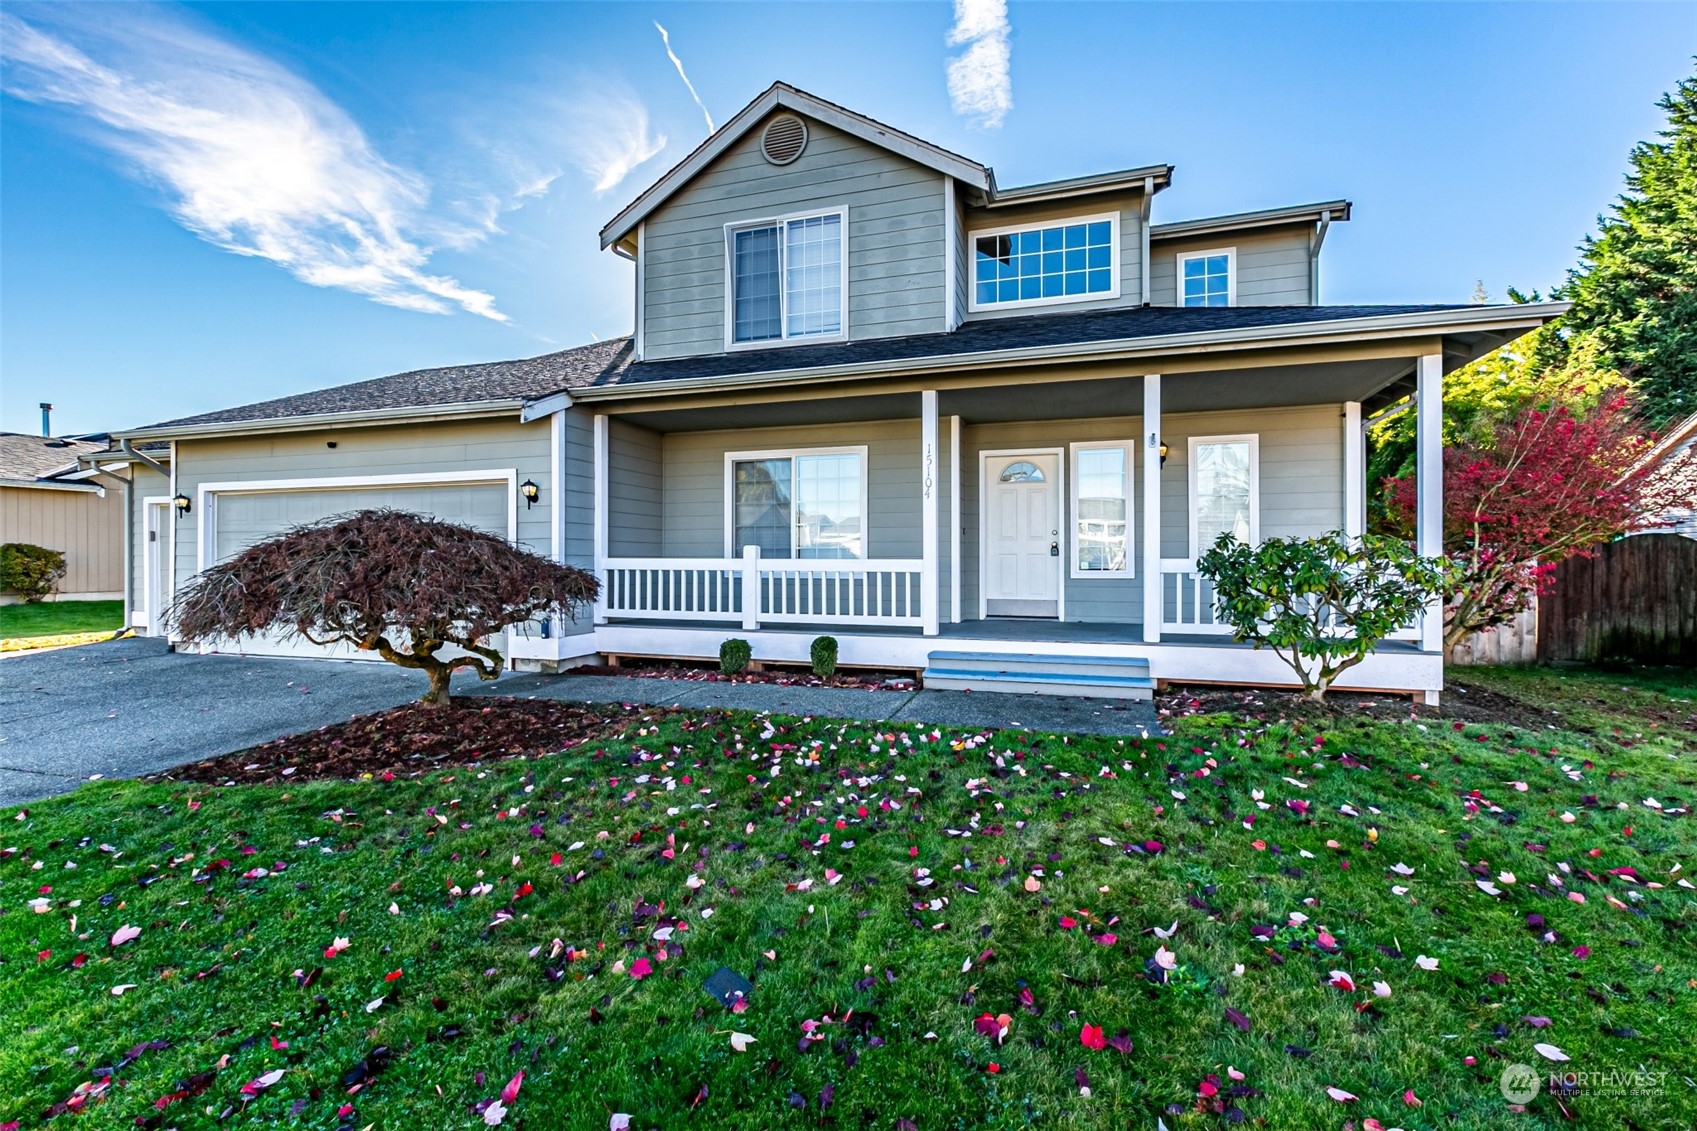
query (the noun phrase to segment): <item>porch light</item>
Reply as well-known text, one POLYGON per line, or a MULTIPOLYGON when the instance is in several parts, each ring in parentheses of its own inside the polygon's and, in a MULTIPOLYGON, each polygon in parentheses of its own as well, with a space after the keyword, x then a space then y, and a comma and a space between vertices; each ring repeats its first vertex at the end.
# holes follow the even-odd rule
POLYGON ((1159 443, 1158 452, 1160 465, 1164 467, 1164 465, 1167 460, 1169 449, 1167 444, 1164 440, 1159 443))
POLYGON ((179 515, 188 515, 191 509, 191 499, 185 494, 179 493, 172 500, 174 506, 179 515))
POLYGON ((540 493, 540 488, 535 482, 528 479, 520 485, 520 492, 526 500, 528 509, 538 501, 540 493))

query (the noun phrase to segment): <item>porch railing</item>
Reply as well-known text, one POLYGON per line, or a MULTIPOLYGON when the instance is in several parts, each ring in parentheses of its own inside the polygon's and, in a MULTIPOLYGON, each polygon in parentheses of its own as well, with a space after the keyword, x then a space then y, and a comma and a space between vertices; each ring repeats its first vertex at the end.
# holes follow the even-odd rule
POLYGON ((737 623, 750 631, 769 624, 811 623, 924 627, 921 561, 902 559, 761 559, 757 547, 749 547, 742 558, 608 558, 602 563, 601 615, 610 619, 669 619, 737 623))
MULTIPOLYGON (((1232 626, 1219 619, 1214 605, 1214 591, 1211 581, 1197 572, 1192 559, 1161 559, 1162 600, 1161 627, 1163 633, 1206 635, 1232 635, 1232 626)), ((1421 619, 1417 616, 1412 623, 1389 634, 1386 639, 1419 641, 1421 637, 1421 619)))

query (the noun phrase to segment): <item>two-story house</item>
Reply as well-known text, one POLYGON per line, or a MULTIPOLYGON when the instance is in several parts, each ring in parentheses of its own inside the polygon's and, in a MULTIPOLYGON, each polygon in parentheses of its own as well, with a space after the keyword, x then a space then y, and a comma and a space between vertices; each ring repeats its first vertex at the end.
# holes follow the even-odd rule
MULTIPOLYGON (((132 477, 131 622, 162 634, 170 593, 202 568, 289 524, 376 504, 415 509, 496 532, 600 575, 604 595, 591 615, 511 634, 506 649, 515 666, 561 666, 609 655, 714 656, 726 636, 746 637, 765 661, 802 661, 814 635, 837 635, 843 662, 928 670, 931 685, 1132 693, 1149 679, 1281 684, 1289 675, 1274 656, 1231 644, 1193 559, 1224 530, 1249 540, 1365 527, 1365 428, 1374 414, 1413 398, 1420 432, 1419 550, 1439 553, 1441 389, 1445 373, 1559 315, 1563 304, 1330 306, 1320 303, 1320 256, 1330 227, 1351 220, 1346 200, 1177 222, 1154 222, 1155 200, 1173 181, 1167 164, 1005 189, 987 166, 780 83, 768 89, 606 224, 600 243, 633 265, 634 335, 526 360, 406 373, 131 430, 103 466, 132 477)), ((1351 684, 1436 696, 1444 678, 1439 617, 1430 614, 1349 674, 1351 684)), ((265 639, 230 645, 251 652, 309 651, 302 643, 265 639)))

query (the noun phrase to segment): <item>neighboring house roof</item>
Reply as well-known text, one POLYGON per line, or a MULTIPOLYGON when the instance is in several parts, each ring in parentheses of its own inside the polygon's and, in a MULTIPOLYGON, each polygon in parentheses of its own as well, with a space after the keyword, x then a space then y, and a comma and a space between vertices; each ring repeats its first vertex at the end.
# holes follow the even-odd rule
POLYGON ((1297 223, 1313 223, 1325 220, 1340 222, 1350 220, 1352 205, 1349 200, 1341 200, 1277 208, 1152 225, 1149 229, 1150 239, 1157 240, 1297 223))
POLYGON ((933 367, 1012 359, 1053 350, 1080 353, 1123 346, 1176 350, 1238 341, 1251 343, 1330 334, 1440 333, 1469 328, 1537 324, 1565 310, 1565 304, 1483 306, 1459 305, 1219 307, 1213 308, 1146 307, 1042 314, 970 321, 951 332, 714 354, 652 362, 633 362, 630 338, 620 338, 528 359, 415 371, 169 421, 120 433, 131 438, 238 431, 281 421, 295 426, 401 417, 463 415, 471 411, 512 410, 562 392, 585 398, 617 395, 622 391, 762 379, 785 380, 823 370, 836 379, 902 366, 933 367))
POLYGON ((29 486, 76 469, 79 455, 104 450, 105 444, 93 441, 48 437, 15 433, 0 433, 0 480, 7 486, 29 486))
POLYGON ((1680 533, 1697 534, 1697 413, 1674 425, 1639 464, 1639 468, 1649 465, 1651 469, 1645 477, 1640 490, 1640 497, 1652 510, 1655 523, 1647 532, 1671 528, 1680 533))

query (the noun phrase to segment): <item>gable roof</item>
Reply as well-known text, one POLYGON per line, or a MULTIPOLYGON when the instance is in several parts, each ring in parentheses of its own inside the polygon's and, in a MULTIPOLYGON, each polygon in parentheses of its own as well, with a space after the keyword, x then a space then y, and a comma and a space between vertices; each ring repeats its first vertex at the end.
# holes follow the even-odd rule
POLYGON ((617 243, 691 179, 773 112, 781 108, 798 112, 986 191, 993 188, 993 175, 987 167, 900 130, 781 82, 775 82, 661 177, 601 229, 600 245, 603 250, 617 243))
POLYGON ((44 479, 76 469, 78 455, 104 450, 105 445, 98 442, 3 432, 0 436, 0 480, 6 480, 11 485, 44 479))

